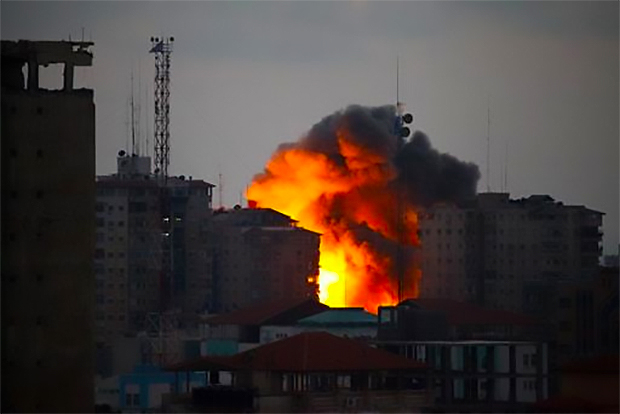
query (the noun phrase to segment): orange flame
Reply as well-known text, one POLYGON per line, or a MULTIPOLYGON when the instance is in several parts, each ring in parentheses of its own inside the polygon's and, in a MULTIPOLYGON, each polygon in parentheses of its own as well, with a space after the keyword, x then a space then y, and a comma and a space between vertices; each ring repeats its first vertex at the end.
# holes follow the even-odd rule
MULTIPOLYGON (((263 174, 257 175, 245 195, 259 207, 267 207, 291 216, 302 227, 322 234, 320 247, 319 300, 330 306, 362 306, 373 313, 380 305, 394 305, 398 299, 398 285, 395 260, 398 244, 411 247, 419 244, 417 237, 417 217, 412 207, 399 202, 399 192, 395 183, 396 173, 388 154, 381 154, 357 144, 349 131, 342 126, 336 130, 340 163, 326 154, 305 149, 298 145, 276 151, 266 166, 263 174), (360 232, 368 236, 360 238, 360 232)), ((420 271, 409 263, 406 267, 406 297, 416 297, 420 271)))

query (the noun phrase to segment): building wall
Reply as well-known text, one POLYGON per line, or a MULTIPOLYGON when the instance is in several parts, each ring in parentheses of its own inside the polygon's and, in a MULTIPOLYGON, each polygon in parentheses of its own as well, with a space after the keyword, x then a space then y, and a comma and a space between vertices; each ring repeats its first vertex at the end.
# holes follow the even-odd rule
POLYGON ((554 298, 558 322, 557 347, 558 362, 562 363, 573 358, 584 357, 600 354, 610 354, 618 351, 618 316, 619 312, 618 297, 618 268, 601 268, 599 276, 592 281, 565 285, 559 288, 559 293, 554 298))
POLYGON ((549 362, 547 344, 503 341, 399 341, 394 343, 380 342, 379 347, 419 361, 427 362, 432 370, 431 376, 435 376, 445 382, 435 391, 438 404, 459 404, 463 407, 474 404, 496 402, 509 402, 511 397, 511 383, 514 382, 514 403, 536 402, 538 393, 540 398, 545 398, 548 394, 548 382, 547 375, 549 362), (478 390, 476 396, 468 395, 467 387, 473 387, 478 390), (489 400, 487 394, 487 384, 492 384, 493 393, 489 400), (442 378, 447 374, 447 384, 442 378), (472 374, 478 377, 472 379, 472 374), (492 353, 493 359, 489 359, 492 353), (473 385, 469 382, 474 381, 473 385))
MULTIPOLYGON (((2 274, 2 412, 92 412, 94 405, 94 389, 93 306, 94 284, 92 257, 94 249, 95 110, 92 90, 47 91, 43 90, 5 90, 3 78, 2 103, 2 274)), ((2 42, 3 70, 5 75, 5 46, 12 42, 2 42)))
POLYGON ((600 252, 602 214, 581 206, 566 206, 546 196, 535 196, 522 200, 510 200, 508 194, 485 193, 478 195, 476 200, 466 205, 437 205, 419 214, 419 233, 422 245, 420 255, 422 263, 421 297, 440 297, 471 301, 490 307, 545 316, 549 314, 549 295, 558 284, 589 280, 596 274, 600 252))
POLYGON ((262 301, 268 301, 286 298, 303 298, 315 295, 316 289, 315 278, 318 273, 319 247, 320 239, 318 234, 301 228, 295 227, 289 218, 271 210, 258 210, 247 209, 225 213, 216 219, 215 231, 218 236, 216 243, 216 290, 218 311, 222 312, 229 311, 262 301), (243 220, 237 220, 236 215, 243 216, 243 220))
MULTIPOLYGON (((212 235, 210 231, 211 213, 211 185, 203 181, 170 177, 166 189, 161 188, 152 176, 140 174, 128 175, 116 175, 97 177, 97 248, 95 252, 95 266, 97 275, 96 312, 98 341, 109 342, 122 335, 133 335, 148 328, 148 313, 175 308, 187 314, 196 314, 212 306, 212 235)), ((146 157, 119 156, 119 167, 123 162, 132 163, 146 157)))

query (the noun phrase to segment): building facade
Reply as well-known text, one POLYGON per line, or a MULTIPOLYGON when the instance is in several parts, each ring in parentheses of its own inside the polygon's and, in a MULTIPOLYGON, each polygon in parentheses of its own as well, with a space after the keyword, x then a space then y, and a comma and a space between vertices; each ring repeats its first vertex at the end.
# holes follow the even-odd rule
POLYGON ((217 235, 215 255, 215 272, 214 276, 217 312, 225 312, 244 307, 262 301, 269 301, 287 298, 305 298, 315 296, 317 291, 316 283, 318 271, 320 234, 295 226, 295 221, 285 215, 270 209, 257 209, 247 208, 224 212, 214 217, 214 230, 217 235))
POLYGON ((557 334, 557 357, 560 364, 572 359, 590 357, 597 355, 613 354, 618 352, 619 346, 619 275, 618 268, 608 268, 602 267, 597 277, 592 281, 577 283, 561 286, 557 295, 549 299, 556 302, 556 317, 558 321, 557 334))
POLYGON ((202 180, 181 177, 168 177, 164 186, 150 172, 150 161, 149 157, 129 156, 120 151, 118 159, 118 170, 116 174, 97 177, 95 270, 96 276, 96 321, 98 342, 106 342, 123 335, 133 335, 148 328, 148 314, 175 309, 181 314, 196 314, 212 307, 212 238, 210 234, 211 217, 212 185, 202 180))
POLYGON ((93 385, 94 371, 93 311, 94 281, 93 273, 95 180, 95 109, 92 89, 73 89, 73 71, 75 66, 90 66, 93 59, 90 42, 2 41, 2 282, 2 412, 91 412, 94 407, 93 385), (64 81, 62 90, 44 90, 39 87, 39 65, 64 64, 64 81))
POLYGON ((537 195, 514 201, 506 193, 482 193, 470 202, 462 205, 437 205, 420 213, 419 228, 423 276, 421 282, 420 297, 438 297, 469 301, 494 308, 545 316, 549 314, 549 294, 560 284, 589 280, 595 277, 601 252, 600 242, 602 237, 601 227, 603 214, 582 206, 569 206, 555 201, 549 196, 537 195))

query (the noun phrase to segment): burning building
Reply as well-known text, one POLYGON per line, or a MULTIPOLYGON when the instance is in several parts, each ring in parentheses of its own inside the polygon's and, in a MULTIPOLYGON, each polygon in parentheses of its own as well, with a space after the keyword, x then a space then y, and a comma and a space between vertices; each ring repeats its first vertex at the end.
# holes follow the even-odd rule
POLYGON ((421 272, 416 258, 418 217, 418 207, 430 205, 437 201, 456 201, 474 196, 479 175, 478 167, 432 149, 427 135, 416 131, 410 139, 400 137, 395 132, 395 110, 393 106, 371 107, 351 106, 324 118, 296 142, 284 144, 277 149, 263 171, 255 177, 247 193, 247 198, 260 207, 268 207, 290 216, 305 228, 322 234, 320 252, 319 294, 321 301, 331 306, 362 306, 374 313, 378 306, 396 303, 400 297, 417 297, 421 272))

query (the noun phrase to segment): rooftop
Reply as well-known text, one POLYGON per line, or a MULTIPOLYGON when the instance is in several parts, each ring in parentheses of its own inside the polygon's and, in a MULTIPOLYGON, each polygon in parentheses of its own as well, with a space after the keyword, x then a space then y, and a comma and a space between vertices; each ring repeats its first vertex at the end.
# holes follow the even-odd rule
POLYGON ((264 303, 260 303, 224 314, 216 315, 208 318, 204 321, 210 325, 252 325, 257 326, 267 324, 274 324, 278 325, 295 323, 300 319, 323 311, 330 308, 312 298, 290 298, 264 303))
POLYGON ((200 371, 212 369, 216 367, 228 367, 232 370, 274 371, 281 372, 343 372, 377 370, 422 370, 427 366, 420 362, 368 346, 355 340, 338 337, 325 332, 306 332, 261 346, 232 356, 222 357, 205 357, 197 360, 187 361, 170 366, 167 370, 176 371, 200 371))
POLYGON ((420 298, 418 299, 409 299, 402 302, 397 306, 405 306, 432 311, 445 313, 448 323, 452 325, 531 325, 537 323, 536 319, 525 315, 503 310, 485 308, 471 303, 441 298, 420 298))
POLYGON ((328 310, 299 320, 297 324, 306 325, 377 325, 377 316, 365 311, 362 307, 358 308, 348 307, 350 308, 332 308, 328 310))

